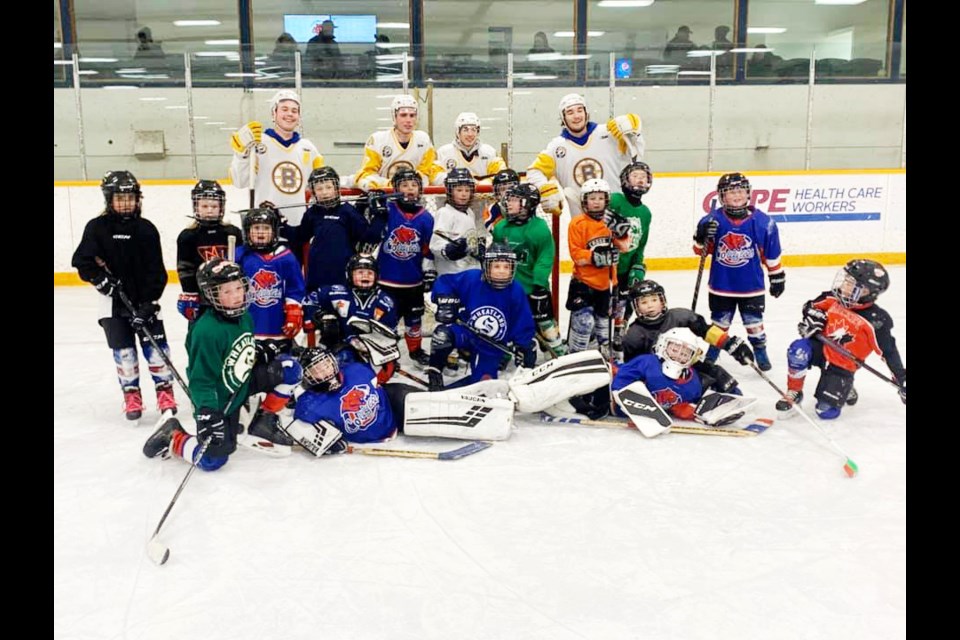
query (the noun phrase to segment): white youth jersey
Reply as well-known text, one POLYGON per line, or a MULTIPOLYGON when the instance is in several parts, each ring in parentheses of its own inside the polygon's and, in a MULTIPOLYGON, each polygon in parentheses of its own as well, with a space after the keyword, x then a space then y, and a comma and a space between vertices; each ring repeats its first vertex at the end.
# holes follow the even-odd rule
MULTIPOLYGON (((281 208, 280 212, 290 225, 298 226, 307 208, 305 193, 308 177, 314 169, 324 166, 324 160, 312 142, 303 138, 286 147, 265 132, 261 140, 267 151, 263 154, 256 154, 255 205, 267 200, 279 208, 291 205, 304 205, 300 207, 281 208)), ((230 169, 230 175, 234 185, 241 189, 249 189, 250 159, 234 153, 230 169)))
POLYGON ((459 273, 466 270, 480 267, 479 262, 469 255, 455 261, 451 261, 442 256, 442 249, 452 240, 463 238, 469 238, 477 235, 474 215, 469 211, 465 213, 449 205, 444 205, 435 213, 434 230, 430 240, 430 249, 434 256, 435 267, 439 275, 454 273, 459 273), (448 238, 441 237, 441 233, 448 238))
POLYGON ((370 136, 366 143, 361 167, 355 176, 355 184, 362 189, 384 188, 390 186, 390 180, 397 170, 404 168, 412 169, 424 175, 431 185, 442 184, 443 170, 436 160, 436 151, 427 133, 419 130, 413 132, 411 139, 405 149, 400 143, 393 129, 376 132, 370 136))
POLYGON ((504 160, 499 156, 491 145, 481 143, 477 145, 472 154, 467 159, 461 149, 454 143, 441 146, 437 151, 439 163, 448 174, 452 169, 460 167, 467 168, 474 177, 487 176, 498 172, 506 167, 504 160))
POLYGON ((590 179, 599 178, 607 181, 613 193, 621 191, 619 175, 622 170, 632 159, 628 151, 622 155, 618 149, 618 142, 608 130, 605 123, 597 123, 596 127, 582 146, 563 136, 556 136, 537 157, 527 170, 526 180, 539 188, 554 176, 562 187, 572 214, 576 215, 581 213, 579 191, 583 183, 590 179))

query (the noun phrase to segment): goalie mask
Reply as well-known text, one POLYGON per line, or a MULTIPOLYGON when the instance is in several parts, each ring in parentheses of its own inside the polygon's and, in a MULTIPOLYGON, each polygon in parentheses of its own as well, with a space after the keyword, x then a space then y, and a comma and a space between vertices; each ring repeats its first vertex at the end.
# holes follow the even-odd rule
POLYGON ((220 224, 224 215, 225 193, 217 181, 210 180, 199 180, 191 191, 194 217, 201 226, 216 226, 220 224))
POLYGON ((610 186, 605 180, 596 178, 585 181, 581 187, 580 194, 581 204, 583 211, 593 219, 600 219, 609 205, 610 199, 610 186), (603 198, 593 197, 589 197, 593 194, 602 194, 603 198))
POLYGON ((327 166, 314 169, 308 179, 308 187, 313 195, 313 199, 317 204, 323 208, 332 209, 339 207, 341 202, 340 191, 340 182, 338 174, 332 167, 327 166))
POLYGON ((321 392, 328 392, 337 390, 342 385, 339 366, 336 357, 323 346, 306 348, 298 359, 303 369, 302 386, 306 389, 321 392))
POLYGON ((677 327, 662 333, 658 338, 653 351, 662 362, 662 371, 664 375, 674 380, 679 379, 686 369, 702 359, 703 353, 697 337, 690 329, 683 327, 677 327))
POLYGON ((444 183, 447 199, 447 203, 457 209, 465 212, 474 196, 476 187, 476 182, 469 170, 462 167, 452 169, 444 179, 444 183), (466 187, 470 190, 467 192, 463 189, 457 189, 457 187, 466 187))
POLYGON ((495 289, 503 289, 509 287, 513 281, 516 267, 516 255, 507 243, 493 243, 485 252, 483 260, 483 279, 495 289))
POLYGON ((198 269, 196 277, 200 296, 203 303, 211 307, 224 318, 238 318, 245 313, 252 300, 252 292, 248 279, 238 264, 219 257, 215 257, 203 263, 198 269))
POLYGON ((139 216, 141 212, 142 194, 139 183, 132 173, 125 170, 107 172, 102 179, 101 188, 105 201, 107 212, 125 217, 139 216))
POLYGON ((502 211, 509 222, 513 224, 523 224, 533 216, 541 200, 539 189, 534 185, 527 183, 514 186, 508 190, 506 196, 500 203, 502 211))
POLYGON ((249 248, 259 252, 274 250, 278 244, 279 222, 279 214, 276 209, 268 206, 262 206, 248 212, 243 221, 243 228, 244 242, 249 248))
POLYGON ((643 324, 651 324, 661 319, 668 308, 664 288, 656 282, 651 280, 644 280, 632 286, 629 292, 629 297, 634 310, 638 317, 638 321, 643 324))
POLYGON ((719 179, 717 189, 718 199, 724 212, 729 216, 736 219, 744 218, 748 215, 751 195, 751 185, 747 178, 740 172, 725 174, 719 179))
POLYGON ((889 276, 883 265, 878 262, 867 259, 855 259, 848 262, 836 275, 832 289, 833 292, 845 307, 855 309, 864 308, 874 303, 880 294, 886 291, 890 283, 889 276))
POLYGON ((638 161, 634 161, 629 164, 621 171, 620 176, 621 189, 623 193, 637 199, 639 199, 651 189, 653 177, 652 172, 646 163, 638 161))

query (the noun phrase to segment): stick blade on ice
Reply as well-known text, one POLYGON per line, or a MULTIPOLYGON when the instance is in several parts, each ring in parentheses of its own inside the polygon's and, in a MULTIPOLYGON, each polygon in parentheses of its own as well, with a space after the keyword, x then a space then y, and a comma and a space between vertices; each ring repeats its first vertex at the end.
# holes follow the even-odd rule
POLYGON ((855 462, 848 458, 845 463, 844 467, 844 471, 848 477, 853 478, 858 474, 859 469, 855 462))
POLYGON ((165 564, 169 558, 170 552, 169 548, 160 543, 159 541, 153 538, 147 543, 147 552, 148 556, 157 566, 165 564))

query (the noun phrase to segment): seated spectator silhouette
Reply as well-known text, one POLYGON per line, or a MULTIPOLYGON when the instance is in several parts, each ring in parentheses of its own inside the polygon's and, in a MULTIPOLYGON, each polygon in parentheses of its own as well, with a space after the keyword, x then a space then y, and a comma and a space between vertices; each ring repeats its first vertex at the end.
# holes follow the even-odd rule
POLYGON ((267 67, 275 67, 274 72, 291 72, 295 70, 295 57, 298 50, 298 46, 294 38, 291 34, 284 32, 276 40, 274 49, 269 56, 267 62, 267 67))
POLYGON ((148 27, 144 26, 137 33, 138 46, 134 56, 134 61, 142 65, 149 70, 163 70, 167 68, 166 56, 160 44, 154 41, 152 37, 152 30, 148 27))
POLYGON ((340 64, 340 55, 339 45, 335 40, 334 32, 335 28, 333 21, 328 19, 323 21, 320 25, 314 27, 316 35, 308 41, 306 51, 307 64, 312 68, 313 76, 320 78, 333 78, 337 77, 340 64))
MULTIPOLYGON (((776 71, 784 59, 770 51, 755 51, 749 60, 747 71, 748 76, 771 76, 776 75, 776 71)), ((765 45, 761 44, 756 46, 757 49, 768 49, 765 45)))
POLYGON ((556 51, 549 46, 546 33, 541 30, 534 35, 534 43, 528 53, 532 54, 535 53, 553 53, 556 51))
POLYGON ((727 37, 731 29, 726 26, 717 26, 715 29, 715 38, 710 49, 723 53, 717 55, 717 62, 716 66, 718 73, 722 71, 727 75, 729 71, 733 67, 734 55, 728 52, 734 48, 734 43, 730 41, 727 37))
POLYGON ((697 48, 697 46, 690 38, 692 32, 688 26, 684 25, 679 27, 675 35, 666 45, 663 56, 664 61, 670 61, 682 64, 688 61, 687 53, 697 48))

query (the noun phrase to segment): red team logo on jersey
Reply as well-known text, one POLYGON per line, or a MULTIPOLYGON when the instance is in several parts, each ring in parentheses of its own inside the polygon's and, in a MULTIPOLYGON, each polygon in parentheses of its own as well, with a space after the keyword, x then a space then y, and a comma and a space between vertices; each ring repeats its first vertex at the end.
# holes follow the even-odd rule
POLYGON ((666 388, 661 390, 653 392, 654 399, 662 408, 666 409, 681 403, 684 402, 682 398, 673 388, 666 388))
POLYGON ((385 248, 387 253, 400 260, 408 260, 421 255, 420 239, 420 235, 416 229, 402 225, 394 229, 391 233, 385 244, 385 248))
POLYGON ((226 246, 222 245, 208 245, 206 246, 198 246, 197 249, 202 262, 205 262, 214 258, 226 258, 226 246))
POLYGON ((367 383, 354 386, 340 396, 340 412, 344 422, 345 431, 352 434, 365 429, 372 425, 377 418, 380 399, 367 383))
POLYGON ((717 256, 720 263, 726 266, 737 267, 742 266, 750 262, 755 255, 755 251, 753 245, 753 240, 747 235, 729 231, 718 240, 717 256))
POLYGON ((253 291, 253 303, 261 307, 269 307, 277 301, 281 299, 283 287, 279 277, 274 271, 263 269, 259 269, 250 280, 253 291))

